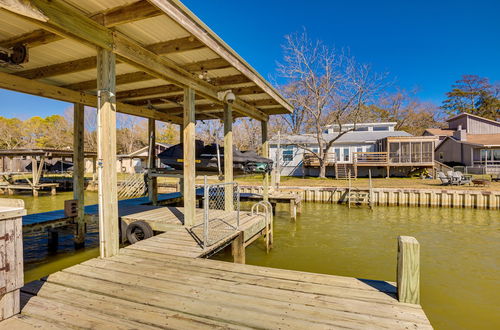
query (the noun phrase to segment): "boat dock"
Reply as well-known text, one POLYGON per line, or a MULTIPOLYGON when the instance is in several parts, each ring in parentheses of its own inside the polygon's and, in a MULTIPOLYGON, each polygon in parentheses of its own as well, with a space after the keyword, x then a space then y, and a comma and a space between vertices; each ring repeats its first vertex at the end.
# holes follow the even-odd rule
POLYGON ((202 328, 286 328, 290 329, 345 328, 387 328, 428 329, 432 328, 425 314, 419 305, 398 302, 396 298, 396 286, 391 283, 254 266, 197 258, 203 254, 191 249, 189 234, 179 235, 180 232, 167 232, 119 250, 117 255, 103 259, 98 258, 87 261, 28 284, 21 289, 21 313, 0 323, 0 329, 16 329, 49 328, 53 329, 84 328, 142 329, 165 328, 187 329, 202 328))

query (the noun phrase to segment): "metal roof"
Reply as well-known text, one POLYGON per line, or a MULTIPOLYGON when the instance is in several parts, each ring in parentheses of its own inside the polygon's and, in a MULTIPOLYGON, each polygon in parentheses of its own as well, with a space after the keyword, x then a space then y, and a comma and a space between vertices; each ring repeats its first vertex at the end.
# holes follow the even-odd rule
MULTIPOLYGON (((352 131, 346 133, 333 143, 335 144, 358 143, 372 143, 378 140, 388 137, 396 137, 413 136, 405 131, 352 131)), ((317 139, 315 135, 309 134, 305 134, 301 135, 281 135, 281 144, 318 144, 317 139)), ((338 132, 333 134, 322 134, 324 141, 329 141, 338 136, 338 132)), ((276 135, 269 141, 272 143, 278 143, 276 135)))

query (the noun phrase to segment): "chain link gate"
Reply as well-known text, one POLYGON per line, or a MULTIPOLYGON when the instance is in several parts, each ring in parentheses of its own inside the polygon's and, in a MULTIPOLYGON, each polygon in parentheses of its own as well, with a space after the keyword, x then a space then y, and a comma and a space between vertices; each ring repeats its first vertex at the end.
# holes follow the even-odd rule
POLYGON ((226 183, 207 184, 205 178, 203 202, 203 222, 191 228, 191 231, 198 237, 204 249, 232 235, 239 230, 240 220, 240 189, 238 184, 234 182, 226 183))

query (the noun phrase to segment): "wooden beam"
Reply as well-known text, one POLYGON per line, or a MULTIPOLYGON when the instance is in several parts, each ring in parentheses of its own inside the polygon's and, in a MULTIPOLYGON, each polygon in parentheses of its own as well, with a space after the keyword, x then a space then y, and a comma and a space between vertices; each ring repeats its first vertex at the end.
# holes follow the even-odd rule
POLYGON ((51 65, 39 68, 32 69, 18 72, 16 75, 24 78, 31 79, 38 79, 71 73, 78 72, 95 68, 98 60, 94 56, 76 60, 51 65))
MULTIPOLYGON (((145 72, 139 71, 140 72, 135 72, 118 75, 116 77, 116 84, 119 85, 150 80, 157 79, 157 78, 145 72)), ((62 87, 73 90, 82 91, 95 90, 97 87, 97 80, 89 80, 87 81, 79 82, 62 86, 62 87)))
POLYGON ((47 30, 39 29, 34 31, 0 41, 0 46, 7 48, 13 47, 13 46, 22 44, 26 45, 30 48, 32 48, 50 43, 56 41, 61 40, 64 38, 47 30))
POLYGON ((183 129, 183 163, 184 167, 183 171, 184 187, 183 191, 184 207, 184 225, 191 228, 195 223, 196 194, 195 189, 195 101, 194 103, 195 94, 193 88, 187 87, 184 92, 184 112, 183 116, 184 120, 183 129))
POLYGON ((75 218, 74 243, 76 249, 83 248, 85 241, 85 228, 84 201, 84 192, 85 188, 84 181, 85 168, 84 147, 84 105, 80 103, 74 103, 73 148, 73 199, 77 201, 77 215, 75 218))
MULTIPOLYGON (((261 148, 261 152, 262 156, 268 158, 269 156, 269 151, 268 130, 268 122, 266 121, 261 121, 261 142, 262 140, 261 148)), ((264 174, 263 183, 263 200, 265 201, 269 201, 269 175, 267 172, 264 174)))
MULTIPOLYGON (((233 182, 233 136, 232 125, 233 121, 232 114, 232 104, 225 104, 224 107, 224 182, 228 184, 233 182)), ((233 185, 225 185, 225 211, 234 211, 234 202, 233 185)))
POLYGON ((234 75, 222 77, 214 78, 212 79, 211 83, 216 86, 232 85, 233 84, 245 83, 250 82, 249 78, 241 74, 237 74, 239 75, 234 75))
MULTIPOLYGON (((122 91, 117 93, 117 99, 123 101, 129 100, 127 99, 153 98, 179 96, 183 96, 183 89, 177 86, 173 85, 163 85, 159 86, 149 87, 139 89, 135 89, 122 91)), ((261 94, 265 92, 257 86, 253 86, 251 87, 242 87, 231 90, 238 96, 251 95, 261 94)), ((280 107, 281 112, 284 110, 280 107)), ((150 100, 153 102, 155 100, 150 100)), ((185 69, 187 66, 184 66, 185 69)))
POLYGON ((213 59, 187 64, 183 66, 184 69, 191 72, 199 72, 209 70, 214 70, 219 69, 230 68, 231 66, 227 61, 221 58, 217 58, 213 59))
MULTIPOLYGON (((162 12, 148 2, 142 0, 134 3, 114 8, 92 15, 90 18, 100 24, 107 27, 112 27, 123 24, 156 16, 163 14, 162 12)), ((22 44, 26 45, 30 48, 32 48, 43 45, 63 39, 63 37, 57 34, 41 29, 26 33, 25 34, 0 41, 0 46, 9 48, 15 45, 22 44)))
MULTIPOLYGON (((96 107, 97 103, 97 97, 93 95, 46 84, 44 83, 15 76, 11 74, 0 72, 0 88, 6 89, 38 96, 50 98, 72 103, 81 103, 88 106, 96 107)), ((173 116, 143 107, 139 107, 123 103, 117 103, 117 111, 126 114, 147 118, 151 118, 165 122, 182 123, 182 119, 176 116, 173 116)))
POLYGON ((100 24, 107 27, 112 27, 136 21, 158 16, 162 14, 160 10, 151 4, 147 1, 142 0, 133 3, 124 5, 113 8, 91 16, 91 18, 100 24))
POLYGON ((233 258, 233 263, 245 264, 245 250, 244 237, 244 233, 242 230, 237 237, 232 241, 231 246, 231 250, 233 258))
POLYGON ((153 53, 160 54, 165 54, 176 53, 191 50, 198 49, 206 47, 205 45, 195 38, 191 36, 188 37, 180 38, 157 43, 144 47, 153 53))
MULTIPOLYGON (((70 6, 59 0, 30 0, 31 6, 41 11, 48 18, 45 22, 21 16, 31 22, 39 25, 43 28, 65 37, 76 39, 88 45, 100 47, 113 52, 123 61, 135 66, 141 70, 156 77, 173 83, 183 88, 188 86, 196 90, 200 94, 217 102, 222 103, 218 98, 218 88, 201 79, 194 76, 189 72, 183 69, 170 59, 157 55, 119 32, 111 30, 97 23, 70 6)), ((258 120, 268 120, 268 116, 264 113, 240 100, 233 104, 235 110, 258 120)))
POLYGON ((415 304, 420 304, 420 287, 419 283, 420 273, 420 246, 418 242, 414 237, 406 236, 399 236, 398 239, 397 276, 397 288, 398 298, 400 302, 415 304))
POLYGON ((99 191, 99 221, 100 255, 103 258, 110 257, 118 253, 119 245, 118 201, 117 194, 116 151, 116 107, 114 93, 115 95, 115 55, 110 51, 103 49, 99 49, 97 59, 98 87, 100 96, 100 100, 98 108, 98 126, 97 130, 98 138, 98 169, 99 191))
MULTIPOLYGON (((16 75, 26 78, 33 79, 38 79, 88 70, 92 69, 96 67, 96 57, 93 56, 85 58, 51 65, 18 72, 16 75)), ((148 49, 158 54, 162 54, 163 55, 175 52, 182 51, 189 49, 200 48, 200 41, 191 41, 192 37, 182 38, 154 44, 145 47, 148 49)), ((91 80, 83 82, 68 85, 67 88, 78 90, 82 90, 95 89, 97 84, 95 80, 91 80)), ((123 75, 123 77, 117 76, 117 85, 125 83, 128 83, 126 77, 137 77, 136 79, 144 78, 144 80, 152 79, 155 78, 140 72, 136 72, 123 75)), ((220 59, 217 59, 218 61, 211 66, 221 66, 220 59)), ((211 60, 206 64, 209 65, 215 60, 211 60)), ((134 80, 138 82, 143 80, 134 80)), ((225 62, 227 67, 227 62, 225 62)))
MULTIPOLYGON (((148 122, 148 167, 150 170, 156 168, 156 123, 154 119, 149 119, 148 122)), ((157 205, 158 197, 158 192, 157 177, 148 176, 148 194, 149 200, 153 205, 157 205)))

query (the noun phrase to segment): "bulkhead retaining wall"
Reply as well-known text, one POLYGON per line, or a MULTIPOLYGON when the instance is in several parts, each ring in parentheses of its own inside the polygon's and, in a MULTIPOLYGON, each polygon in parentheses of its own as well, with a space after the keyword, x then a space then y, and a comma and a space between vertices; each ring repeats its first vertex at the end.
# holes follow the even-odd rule
MULTIPOLYGON (((500 209, 500 191, 477 190, 441 189, 420 189, 398 188, 372 188, 372 199, 373 205, 402 206, 445 207, 475 208, 496 209, 500 209)), ((291 192, 301 194, 303 201, 314 202, 337 203, 343 202, 347 192, 347 188, 343 187, 310 187, 282 186, 278 189, 283 192, 291 192)), ((241 192, 250 193, 263 193, 263 186, 240 186, 241 192)))

